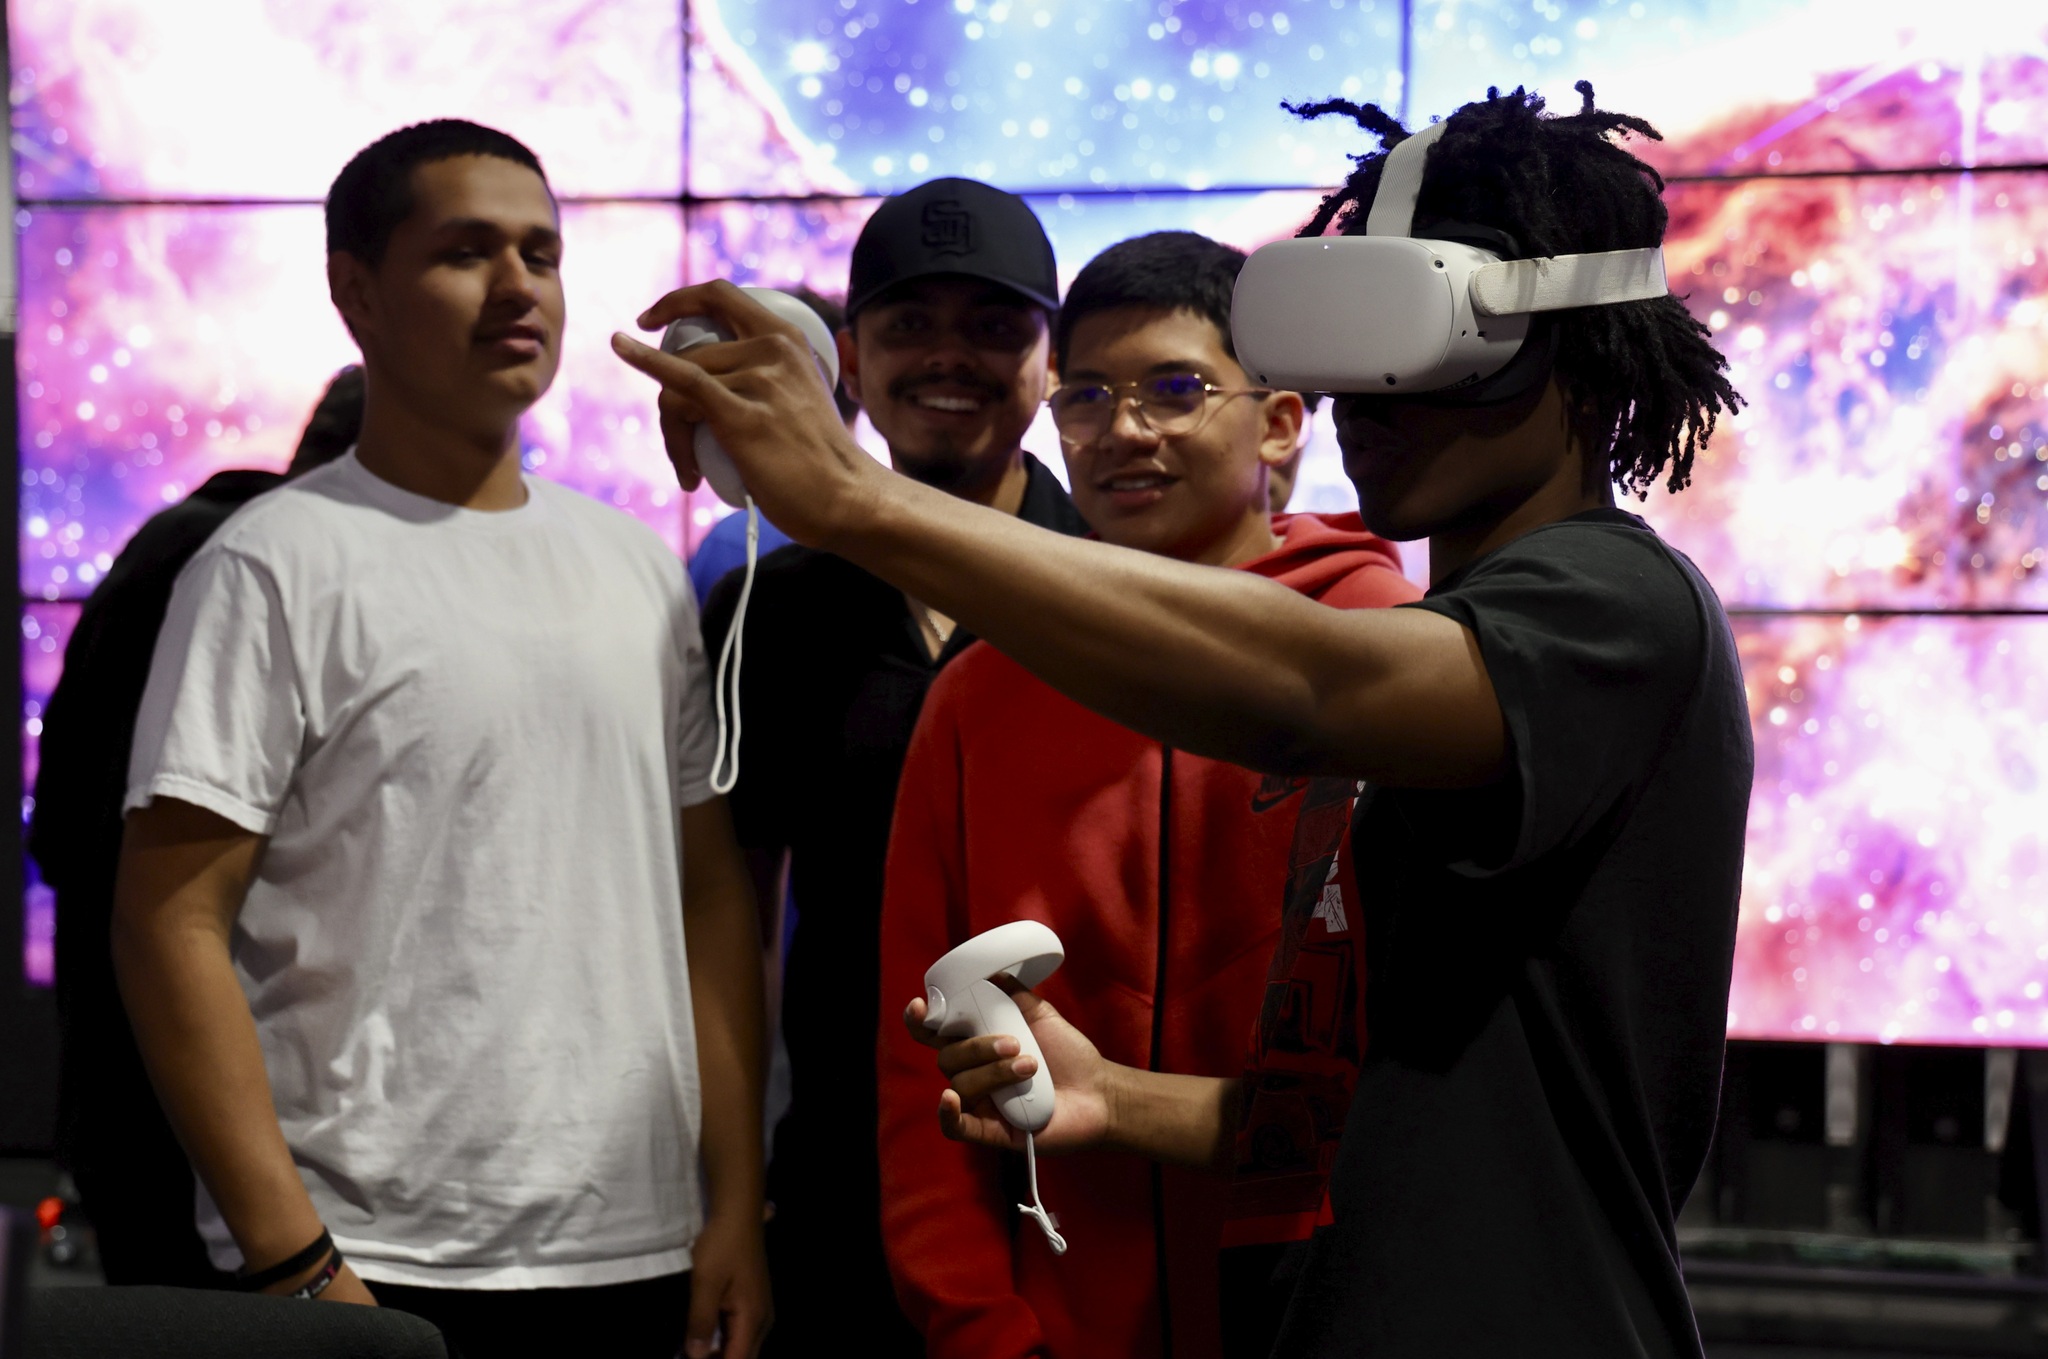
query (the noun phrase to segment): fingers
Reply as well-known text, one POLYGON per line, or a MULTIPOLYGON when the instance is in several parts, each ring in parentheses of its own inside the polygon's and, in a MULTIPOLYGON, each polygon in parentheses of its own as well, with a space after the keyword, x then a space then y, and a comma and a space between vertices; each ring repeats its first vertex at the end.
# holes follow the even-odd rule
POLYGON ((727 1278, 707 1277, 702 1267, 692 1280, 691 1304, 683 1353, 690 1359, 704 1359, 715 1354, 725 1359, 754 1359, 772 1321, 772 1309, 765 1291, 765 1279, 755 1288, 743 1283, 744 1275, 727 1278))
POLYGON ((723 279, 671 291, 642 313, 637 322, 644 329, 657 329, 683 317, 706 316, 724 324, 738 340, 781 333, 801 337, 800 332, 751 299, 736 285, 723 279))
POLYGON ((920 1044, 936 1050, 945 1045, 935 1032, 923 1023, 929 1008, 925 999, 917 997, 906 1006, 902 1017, 905 1028, 911 1037, 920 1044))
POLYGON ((1028 1024, 1035 1025, 1043 1021, 1058 1018, 1058 1012, 1051 1004, 1008 974, 999 974, 991 980, 1010 995, 1017 1005, 1021 1016, 1028 1024))
POLYGON ((694 435, 696 422, 689 404, 682 396, 664 388, 657 399, 658 422, 665 446, 684 490, 692 491, 702 484, 703 476, 695 461, 694 435))
POLYGON ((716 1351, 722 1303, 729 1279, 724 1271, 707 1268, 710 1262, 699 1259, 691 1280, 691 1291, 684 1352, 688 1359, 706 1359, 716 1351))
POLYGON ((1030 1077, 1038 1071, 1038 1063, 1030 1056, 1013 1056, 1009 1058, 965 1069, 951 1075, 951 1086, 971 1109, 1030 1077))
POLYGON ((742 400, 693 360, 665 353, 622 334, 613 334, 613 347, 620 359, 663 384, 658 399, 658 420, 667 453, 684 490, 695 490, 704 480, 694 455, 694 424, 736 411, 742 400))
MULTIPOLYGON (((903 1013, 903 1022, 910 1035, 921 1044, 937 1050, 939 1067, 948 1077, 1017 1056, 1021 1049, 1015 1037, 1006 1035, 982 1035, 955 1041, 945 1040, 923 1023, 928 1010, 927 1002, 920 997, 909 1002, 903 1013)), ((1025 1066, 1020 1074, 1012 1074, 1001 1083, 1005 1084, 1027 1078, 1037 1068, 1030 1058, 1024 1058, 1025 1066)))
POLYGON ((1024 1146, 1024 1135, 998 1115, 969 1113, 956 1091, 948 1090, 942 1093, 938 1116, 942 1134, 950 1140, 1008 1150, 1018 1150, 1024 1146))
POLYGON ((949 1077, 1018 1056, 1021 1046, 1015 1037, 1008 1035, 979 1035, 947 1043, 938 1049, 938 1064, 942 1072, 949 1077))
POLYGON ((791 366, 817 374, 822 389, 822 376, 800 336, 773 335, 691 347, 685 355, 671 354, 617 331, 612 338, 613 351, 628 364, 658 381, 665 391, 677 395, 690 419, 717 418, 731 409, 717 399, 722 396, 729 402, 736 402, 747 385, 743 380, 735 389, 735 380, 770 373, 791 366))
POLYGON ((694 359, 668 354, 621 332, 612 335, 612 350, 626 363, 653 378, 666 390, 678 394, 697 408, 692 412, 701 418, 704 410, 702 402, 709 389, 717 386, 694 359))
POLYGON ((772 1321, 767 1308, 757 1300, 749 1299, 744 1303, 733 1307, 727 1315, 727 1326, 722 1353, 725 1359, 754 1359, 772 1321))

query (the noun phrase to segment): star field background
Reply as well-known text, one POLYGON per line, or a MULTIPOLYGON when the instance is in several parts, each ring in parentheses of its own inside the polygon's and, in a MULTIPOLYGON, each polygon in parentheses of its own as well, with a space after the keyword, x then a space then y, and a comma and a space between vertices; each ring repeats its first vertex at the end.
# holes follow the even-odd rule
MULTIPOLYGON (((323 294, 318 198, 348 154, 394 125, 460 115, 501 126, 537 148, 563 198, 571 319, 561 379, 525 427, 527 465, 642 517, 685 552, 721 510, 673 485, 641 386, 604 352, 603 337, 676 281, 717 276, 841 292, 852 241, 879 196, 941 174, 969 174, 1027 194, 1052 233, 1065 279, 1102 246, 1147 229, 1186 226, 1249 247, 1292 232, 1367 139, 1341 119, 1298 123, 1278 103, 1344 93, 1425 120, 1497 86, 1525 83, 1569 107, 1577 78, 1665 133, 1636 150, 1671 177, 1670 276, 1726 349, 1751 406, 1718 434, 1683 495, 1653 494, 1642 511, 1700 563, 1737 617, 1759 753, 1730 1025, 1738 1036, 2048 1044, 2048 788, 2048 31, 2038 3, 1967 0, 1934 8, 1901 0, 1205 0, 1175 4, 953 0, 182 0, 18 0, 9 7, 20 245, 21 577, 28 785, 40 718, 76 608, 140 521, 224 466, 281 466, 322 383, 353 353, 323 294)), ((1296 506, 1352 507, 1325 421, 1312 443, 1296 506)), ((30 884, 30 975, 49 976, 48 894, 30 884)))

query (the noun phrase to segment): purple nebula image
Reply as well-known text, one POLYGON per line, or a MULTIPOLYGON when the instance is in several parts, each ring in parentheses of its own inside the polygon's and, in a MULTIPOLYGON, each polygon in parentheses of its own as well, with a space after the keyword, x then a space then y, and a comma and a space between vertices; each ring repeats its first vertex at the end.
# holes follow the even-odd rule
POLYGON ((22 681, 24 726, 24 789, 33 789, 38 770, 41 720, 62 671, 63 654, 82 607, 75 602, 33 603, 23 606, 21 631, 23 667, 22 681))
POLYGON ((823 295, 843 300, 846 293, 850 254, 861 229, 881 199, 828 197, 793 201, 754 202, 733 200, 691 205, 688 215, 687 262, 691 281, 727 278, 742 285, 789 288, 804 285, 823 295))
POLYGON ((337 0, 181 0, 174 5, 125 0, 19 0, 9 6, 18 195, 25 199, 319 199, 352 153, 396 127, 436 117, 461 116, 507 131, 533 147, 562 195, 675 195, 682 187, 682 6, 674 0, 526 0, 512 9, 489 0, 412 0, 403 4, 337 0))
POLYGON ((1738 637, 1758 746, 1730 1021, 1734 1036, 2048 1045, 2048 841, 2048 722, 2048 618, 1931 617, 1875 618, 1738 619, 1738 637))
MULTIPOLYGON (((325 295, 321 214, 311 206, 149 207, 23 210, 21 237, 21 589, 35 599, 83 597, 142 520, 227 466, 282 468, 325 381, 356 353, 325 295)), ((527 466, 644 518, 680 549, 684 544, 683 495, 663 454, 646 385, 610 355, 607 338, 683 275, 681 209, 663 204, 570 205, 563 209, 569 320, 560 375, 524 425, 527 466)))
POLYGON ((1653 494, 1646 513, 1709 574, 1727 604, 1787 608, 2048 607, 2048 388, 2048 176, 1981 173, 1972 175, 1849 177, 1686 184, 1671 188, 1666 260, 1673 286, 1714 333, 1749 407, 1722 425, 1696 465, 1692 486, 1678 495, 1653 494))
MULTIPOLYGON (((62 669, 63 652, 78 618, 80 605, 68 603, 24 605, 21 614, 23 721, 23 798, 21 809, 23 830, 33 809, 32 792, 40 765, 40 740, 43 716, 62 669)), ((24 975, 31 984, 47 986, 54 983, 55 900, 52 891, 42 882, 32 859, 25 859, 27 874, 24 917, 24 975)))
POLYGON ((791 154, 782 173, 809 174, 804 188, 891 192, 943 174, 979 178, 1011 188, 1305 185, 1327 181, 1355 137, 1341 127, 1299 124, 1279 104, 1334 95, 1399 102, 1402 6, 1395 0, 1317 0, 1313 4, 1235 3, 1021 5, 1002 0, 957 0, 916 5, 818 4, 800 0, 725 0, 692 6, 690 189, 704 196, 791 192, 781 174, 768 174, 725 135, 705 135, 705 118, 726 132, 758 119, 791 154), (735 96, 744 96, 759 112, 735 113, 735 96))
POLYGON ((24 209, 20 215, 22 295, 18 352, 21 434, 21 589, 35 598, 83 597, 141 522, 223 467, 282 467, 326 379, 355 354, 325 294, 320 212, 311 207, 137 209, 24 209))
POLYGON ((1541 90, 1558 112, 1576 109, 1575 81, 1591 81, 1601 106, 1645 118, 1668 138, 1640 152, 1666 174, 1696 176, 2038 164, 2048 157, 2048 14, 2024 0, 1987 0, 1937 7, 1911 0, 1672 0, 1624 4, 1614 0, 1418 0, 1415 12, 1411 113, 1438 116, 1484 95, 1487 86, 1541 90))

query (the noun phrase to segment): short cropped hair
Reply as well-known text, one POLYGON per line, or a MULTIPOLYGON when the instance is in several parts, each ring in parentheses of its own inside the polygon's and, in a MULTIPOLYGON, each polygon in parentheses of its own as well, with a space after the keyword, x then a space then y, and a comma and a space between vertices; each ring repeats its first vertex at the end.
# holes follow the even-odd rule
POLYGON ((386 135, 357 153, 338 174, 324 203, 328 252, 350 254, 373 268, 380 264, 395 230, 415 210, 412 173, 419 166, 461 156, 490 156, 529 168, 546 183, 546 175, 535 153, 509 134, 461 119, 440 119, 407 126, 386 135))
MULTIPOLYGON (((1617 143, 1625 134, 1658 140, 1656 129, 1642 119, 1597 108, 1591 84, 1580 80, 1581 108, 1553 116, 1540 97, 1520 88, 1503 95, 1498 89, 1450 114, 1440 140, 1430 149, 1414 215, 1419 227, 1433 221, 1476 225, 1508 236, 1517 258, 1659 246, 1668 223, 1659 173, 1617 143)), ((1660 480, 1672 492, 1689 484, 1696 452, 1707 444, 1719 414, 1733 414, 1744 403, 1726 377, 1727 361, 1677 296, 1572 309, 1538 318, 1556 329, 1555 377, 1567 402, 1572 430, 1594 468, 1604 461, 1614 483, 1640 496, 1660 480)), ((1353 156, 1356 168, 1341 187, 1327 197, 1300 235, 1363 234, 1388 152, 1411 134, 1379 106, 1331 99, 1289 108, 1304 119, 1336 114, 1350 118, 1378 140, 1382 149, 1353 156)))
POLYGON ((1247 257, 1244 252, 1189 230, 1158 231, 1129 239, 1104 249, 1081 270, 1065 296, 1055 326, 1055 353, 1059 371, 1065 373, 1071 338, 1078 323, 1090 315, 1127 307, 1191 312, 1212 322, 1218 328, 1225 353, 1236 359, 1231 334, 1230 309, 1235 283, 1247 257))

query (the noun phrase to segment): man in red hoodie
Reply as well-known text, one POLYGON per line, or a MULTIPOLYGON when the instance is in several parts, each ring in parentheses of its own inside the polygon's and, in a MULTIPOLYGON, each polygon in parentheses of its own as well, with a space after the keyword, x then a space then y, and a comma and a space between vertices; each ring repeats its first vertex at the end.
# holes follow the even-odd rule
MULTIPOLYGON (((1223 1180, 1105 1150, 1040 1165, 1041 1188, 1072 1248, 1061 1260, 1016 1212, 1018 1170, 1002 1154, 946 1140, 931 1114, 945 1081, 896 1019, 895 999, 920 990, 925 967, 964 938, 1017 918, 1038 918, 1062 936, 1068 961, 1039 991, 1120 1063, 1221 1077, 1241 1074, 1281 923, 1278 884, 1286 880, 1304 780, 1272 778, 1161 746, 1072 702, 991 647, 973 646, 932 687, 903 770, 889 852, 881 941, 880 1141, 884 1241, 899 1297, 936 1359, 1219 1354, 1218 1247, 1229 1189, 1223 1180)), ((1232 355, 1228 305, 1244 254, 1191 232, 1160 232, 1111 246, 1079 274, 1061 311, 1056 338, 1060 385, 1052 400, 1076 505, 1106 542, 1269 577, 1336 608, 1389 606, 1418 598, 1391 544, 1365 531, 1356 515, 1270 514, 1267 478, 1296 452, 1305 412, 1299 395, 1255 386, 1232 355)))

